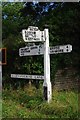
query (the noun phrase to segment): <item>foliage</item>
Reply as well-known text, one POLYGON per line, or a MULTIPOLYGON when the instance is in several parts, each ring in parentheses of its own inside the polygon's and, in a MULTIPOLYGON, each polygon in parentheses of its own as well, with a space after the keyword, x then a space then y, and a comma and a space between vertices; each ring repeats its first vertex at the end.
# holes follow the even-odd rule
POLYGON ((42 96, 42 92, 39 88, 38 93, 34 87, 29 87, 28 89, 26 86, 23 92, 20 88, 17 90, 7 89, 3 90, 3 118, 33 118, 69 118, 73 119, 78 117, 79 113, 78 108, 78 93, 74 91, 61 91, 63 92, 54 91, 53 94, 52 101, 48 104, 47 102, 43 101, 42 96), (31 90, 31 95, 29 91, 31 90))
MULTIPOLYGON (((3 38, 3 47, 6 47, 7 49, 7 65, 5 66, 3 66, 3 85, 6 84, 11 84, 14 86, 15 81, 11 80, 10 75, 12 73, 16 73, 39 74, 43 74, 43 56, 33 57, 19 57, 19 48, 21 47, 25 47, 26 45, 22 39, 21 33, 20 33, 22 29, 27 29, 27 27, 32 25, 37 26, 38 26, 40 30, 43 30, 44 25, 47 24, 48 24, 49 28, 50 44, 50 46, 57 45, 71 44, 73 46, 73 50, 71 53, 65 54, 51 55, 51 79, 53 82, 57 69, 65 67, 71 66, 79 68, 80 54, 80 49, 79 51, 80 45, 80 39, 79 41, 80 35, 80 29, 79 31, 80 25, 80 3, 46 3, 48 2, 38 3, 30 2, 25 4, 23 3, 2 3, 2 20, 3 28, 2 26, 3 38)), ((26 82, 22 82, 26 84, 27 84, 27 80, 26 82)), ((20 79, 21 85, 22 83, 20 79)))

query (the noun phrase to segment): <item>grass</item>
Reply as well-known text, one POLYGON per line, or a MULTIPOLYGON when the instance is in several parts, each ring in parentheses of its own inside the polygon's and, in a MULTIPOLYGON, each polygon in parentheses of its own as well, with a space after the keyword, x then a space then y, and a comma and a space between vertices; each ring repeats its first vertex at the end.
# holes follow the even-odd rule
POLYGON ((25 87, 24 90, 20 89, 20 88, 16 90, 9 89, 9 90, 7 89, 3 90, 3 110, 2 114, 3 118, 61 118, 59 119, 64 118, 71 118, 69 119, 77 118, 79 117, 78 104, 78 94, 76 92, 72 91, 66 91, 68 92, 64 91, 60 92, 56 91, 53 91, 52 101, 48 104, 47 102, 43 100, 42 89, 40 89, 36 90, 36 88, 31 86, 29 87, 25 87))

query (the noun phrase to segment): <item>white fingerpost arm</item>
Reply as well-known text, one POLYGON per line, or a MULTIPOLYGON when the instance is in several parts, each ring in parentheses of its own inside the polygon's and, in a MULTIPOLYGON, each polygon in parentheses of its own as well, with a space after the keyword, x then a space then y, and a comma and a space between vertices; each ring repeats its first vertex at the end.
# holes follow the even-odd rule
POLYGON ((48 101, 48 103, 51 99, 52 95, 51 85, 50 78, 50 61, 49 48, 49 34, 48 29, 44 29, 45 38, 44 47, 44 81, 43 85, 44 91, 44 99, 48 101))

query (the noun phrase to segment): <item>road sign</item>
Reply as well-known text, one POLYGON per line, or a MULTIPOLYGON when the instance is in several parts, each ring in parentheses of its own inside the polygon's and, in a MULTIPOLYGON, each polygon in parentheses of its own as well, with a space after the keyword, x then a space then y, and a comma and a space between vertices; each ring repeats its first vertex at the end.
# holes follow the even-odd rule
POLYGON ((22 30, 22 33, 23 39, 25 42, 29 42, 29 44, 31 44, 30 42, 44 42, 44 44, 39 45, 27 46, 23 48, 20 48, 19 51, 19 55, 22 56, 27 56, 40 55, 44 55, 44 76, 38 75, 34 75, 18 74, 11 74, 11 78, 16 78, 31 79, 44 79, 43 86, 44 95, 44 99, 48 101, 49 102, 51 100, 52 96, 52 88, 50 78, 50 54, 66 53, 73 51, 72 50, 72 45, 65 45, 49 47, 49 35, 48 28, 45 28, 44 31, 41 31, 37 28, 39 27, 29 26, 27 30, 26 29, 22 30))
POLYGON ((29 26, 27 30, 25 29, 22 30, 23 41, 24 40, 26 42, 38 42, 45 41, 44 32, 45 31, 41 31, 37 28, 39 27, 29 26))
POLYGON ((49 48, 49 53, 52 54, 65 53, 71 52, 72 50, 72 45, 60 45, 62 46, 58 45, 60 46, 54 46, 49 48))
POLYGON ((41 45, 36 45, 27 47, 29 46, 27 46, 23 48, 20 48, 19 51, 19 56, 27 56, 40 55, 44 54, 44 45, 43 44, 41 45))
MULTIPOLYGON (((41 45, 36 45, 28 47, 29 46, 23 47, 25 48, 20 48, 19 51, 19 55, 22 56, 30 56, 39 55, 43 55, 44 53, 44 49, 45 49, 43 44, 41 45)), ((67 53, 72 51, 72 45, 60 45, 62 46, 57 46, 49 47, 49 52, 48 50, 49 54, 54 54, 63 53, 67 53)))
POLYGON ((11 78, 17 78, 30 79, 38 79, 36 80, 44 79, 44 76, 40 75, 32 75, 20 74, 11 74, 11 78))

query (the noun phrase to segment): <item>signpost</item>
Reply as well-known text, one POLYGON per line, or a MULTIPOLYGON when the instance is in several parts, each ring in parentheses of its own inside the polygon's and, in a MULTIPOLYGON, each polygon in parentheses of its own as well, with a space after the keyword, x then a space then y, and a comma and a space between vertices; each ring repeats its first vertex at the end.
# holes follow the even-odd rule
POLYGON ((39 27, 29 26, 27 30, 23 29, 25 30, 22 30, 23 41, 24 40, 26 42, 32 43, 37 42, 42 42, 42 44, 40 45, 27 46, 23 48, 20 48, 19 51, 19 55, 22 56, 29 56, 40 55, 44 55, 44 76, 40 75, 34 75, 18 74, 11 74, 11 78, 16 78, 31 79, 44 79, 43 85, 43 89, 44 99, 45 100, 49 102, 50 102, 50 101, 52 97, 52 90, 50 78, 50 54, 66 53, 68 53, 72 51, 72 45, 65 45, 49 47, 49 35, 48 28, 45 28, 44 31, 41 31, 37 28, 39 27))

